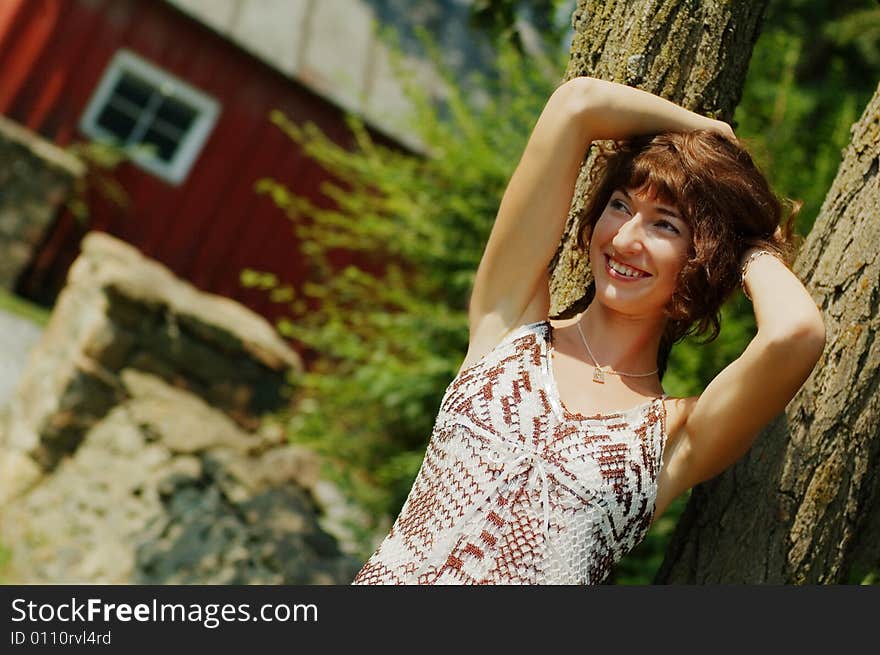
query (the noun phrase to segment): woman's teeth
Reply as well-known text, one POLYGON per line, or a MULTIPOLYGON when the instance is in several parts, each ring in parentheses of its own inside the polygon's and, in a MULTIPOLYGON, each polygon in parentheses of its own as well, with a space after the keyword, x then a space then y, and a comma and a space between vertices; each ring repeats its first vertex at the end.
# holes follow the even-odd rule
POLYGON ((640 272, 626 265, 617 262, 610 258, 608 258, 608 263, 610 268, 621 275, 634 278, 643 277, 647 277, 648 274, 640 272))

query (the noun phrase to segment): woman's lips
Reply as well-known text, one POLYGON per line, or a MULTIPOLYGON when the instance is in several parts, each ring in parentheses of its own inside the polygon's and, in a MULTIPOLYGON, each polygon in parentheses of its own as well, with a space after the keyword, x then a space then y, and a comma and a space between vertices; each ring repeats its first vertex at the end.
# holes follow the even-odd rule
MULTIPOLYGON (((650 277, 650 274, 645 273, 641 276, 635 277, 624 276, 613 269, 610 265, 610 257, 605 254, 605 269, 607 274, 614 279, 626 282, 635 282, 650 277)), ((641 270, 631 266, 629 266, 635 270, 641 270)))

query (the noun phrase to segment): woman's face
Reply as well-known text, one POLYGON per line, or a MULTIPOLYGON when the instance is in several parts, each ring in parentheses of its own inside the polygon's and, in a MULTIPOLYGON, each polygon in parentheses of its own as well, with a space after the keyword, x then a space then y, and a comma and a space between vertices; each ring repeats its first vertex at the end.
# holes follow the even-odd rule
POLYGON ((676 287, 678 276, 686 260, 692 239, 691 229, 675 207, 655 201, 634 189, 618 189, 613 194, 593 229, 590 244, 591 265, 596 285, 596 299, 615 311, 635 317, 648 316, 661 316, 676 287))

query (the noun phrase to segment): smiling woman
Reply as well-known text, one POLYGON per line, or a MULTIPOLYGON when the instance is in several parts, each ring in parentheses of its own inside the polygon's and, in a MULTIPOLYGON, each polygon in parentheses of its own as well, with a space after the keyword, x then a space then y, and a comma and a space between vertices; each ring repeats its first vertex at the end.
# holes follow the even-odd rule
POLYGON ((616 562, 643 539, 650 526, 679 494, 726 469, 746 452, 760 429, 785 407, 812 371, 824 345, 824 325, 814 302, 784 261, 791 252, 791 210, 784 231, 782 205, 726 123, 700 116, 644 91, 589 78, 576 78, 560 86, 548 100, 505 192, 477 273, 469 307, 470 342, 463 364, 443 397, 422 467, 393 528, 355 578, 354 584, 590 584, 604 581, 616 562), (718 334, 720 306, 741 281, 753 300, 758 331, 748 348, 696 397, 669 398, 660 384, 670 346, 687 334, 718 334), (581 219, 577 240, 592 269, 587 310, 570 320, 551 319, 548 266, 559 245, 584 152, 596 141, 614 140, 614 147, 601 149, 587 208, 581 219))
MULTIPOLYGON (((617 254, 616 262, 638 268, 640 258, 652 257, 658 267, 669 263, 676 275, 664 277, 669 284, 657 294, 667 305, 667 322, 659 345, 658 366, 663 372, 671 346, 688 334, 714 340, 720 329, 720 307, 740 282, 741 259, 748 247, 758 247, 788 261, 793 253, 792 224, 799 207, 796 203, 784 220, 783 206, 746 150, 714 130, 696 130, 645 135, 617 142, 613 148, 601 148, 593 176, 596 183, 580 222, 577 243, 594 260, 617 254), (603 243, 609 229, 614 235, 614 244, 603 243), (637 227, 645 228, 644 234, 632 234, 637 227)), ((594 271, 597 284, 605 280, 601 271, 594 271)), ((591 285, 586 294, 591 297, 597 288, 591 285)))

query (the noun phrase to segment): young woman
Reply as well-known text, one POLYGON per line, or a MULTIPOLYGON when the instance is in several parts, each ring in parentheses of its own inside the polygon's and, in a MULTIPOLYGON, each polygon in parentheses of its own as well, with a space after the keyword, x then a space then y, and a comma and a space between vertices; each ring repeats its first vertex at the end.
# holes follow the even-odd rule
POLYGON ((782 206, 727 124, 698 115, 649 93, 583 76, 560 85, 549 98, 507 188, 477 272, 469 307, 470 341, 465 360, 443 398, 423 464, 393 529, 357 575, 353 584, 596 584, 605 580, 616 562, 643 539, 648 529, 678 495, 728 468, 747 451, 761 429, 782 411, 809 376, 825 344, 824 324, 813 300, 783 260, 791 256, 791 216, 782 231, 782 206), (687 334, 717 334, 720 306, 739 283, 753 303, 758 331, 745 350, 696 397, 669 398, 660 381, 671 344, 687 334), (568 320, 551 320, 548 265, 560 242, 580 165, 592 141, 615 140, 615 149, 605 152, 577 236, 593 274, 586 311, 568 320))

